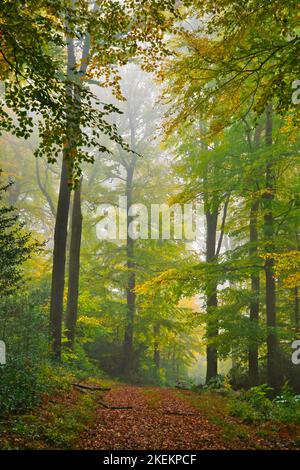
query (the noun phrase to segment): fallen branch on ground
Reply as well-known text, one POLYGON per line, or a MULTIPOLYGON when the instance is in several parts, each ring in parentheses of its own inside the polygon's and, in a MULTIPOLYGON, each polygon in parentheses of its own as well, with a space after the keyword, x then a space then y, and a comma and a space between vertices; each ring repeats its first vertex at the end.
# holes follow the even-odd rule
POLYGON ((100 400, 98 400, 98 404, 99 402, 104 408, 113 410, 132 409, 134 408, 131 406, 113 406, 109 405, 104 402, 100 400))
POLYGON ((173 411, 175 412, 169 411, 164 412, 165 415, 169 415, 182 416, 197 416, 200 414, 198 413, 189 412, 173 411))
POLYGON ((106 387, 92 386, 80 384, 78 383, 73 383, 72 385, 77 388, 86 390, 95 391, 110 391, 111 389, 112 388, 106 387))

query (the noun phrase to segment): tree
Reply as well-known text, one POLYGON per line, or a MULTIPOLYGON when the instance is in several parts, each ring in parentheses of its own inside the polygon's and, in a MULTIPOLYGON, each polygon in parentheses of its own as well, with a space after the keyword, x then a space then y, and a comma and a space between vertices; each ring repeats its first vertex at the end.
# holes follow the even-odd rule
MULTIPOLYGON (((109 124, 104 118, 110 111, 116 111, 115 107, 105 105, 103 113, 96 110, 84 81, 99 78, 101 86, 112 86, 116 95, 120 97, 118 82, 118 66, 123 65, 128 59, 139 55, 145 58, 147 67, 163 52, 162 33, 169 29, 176 17, 175 1, 165 2, 155 2, 149 1, 134 2, 126 1, 121 4, 112 1, 99 5, 95 3, 92 9, 87 8, 90 22, 86 26, 86 30, 81 35, 81 63, 77 69, 76 52, 72 30, 68 31, 69 20, 67 16, 66 23, 68 52, 67 83, 66 95, 67 99, 65 132, 60 133, 64 153, 54 239, 54 247, 50 318, 53 354, 59 361, 61 350, 61 340, 63 309, 64 277, 65 273, 67 231, 70 198, 70 186, 80 172, 80 162, 85 160, 93 162, 93 157, 87 154, 85 147, 93 146, 104 153, 109 149, 100 144, 100 131, 129 150, 117 133, 116 127, 109 124), (92 109, 83 108, 83 97, 92 109), (141 42, 146 47, 140 47, 141 42), (90 133, 84 129, 89 128, 90 133)), ((132 303, 133 290, 130 288, 128 301, 132 303)), ((96 106, 101 104, 96 101, 96 106)))
POLYGON ((0 129, 11 132, 18 136, 28 138, 35 128, 39 130, 40 145, 35 154, 46 154, 50 161, 54 159, 61 141, 61 129, 65 127, 65 115, 62 107, 66 100, 65 86, 66 80, 61 63, 61 51, 64 46, 64 34, 65 30, 64 17, 68 15, 73 36, 79 37, 85 18, 82 8, 73 8, 63 0, 55 0, 51 2, 43 0, 36 0, 28 2, 6 0, 1 3, 0 11, 1 25, 0 29, 1 39, 1 78, 5 86, 0 114, 0 129))
POLYGON ((299 78, 299 64, 296 59, 299 49, 299 36, 297 14, 297 2, 293 0, 286 0, 280 3, 246 0, 242 2, 236 1, 213 0, 209 1, 200 0, 193 3, 191 14, 194 18, 193 30, 180 29, 178 37, 179 45, 186 47, 184 54, 179 54, 175 61, 171 60, 174 72, 178 72, 174 77, 173 86, 177 93, 172 103, 175 116, 180 120, 191 119, 195 116, 209 117, 215 116, 211 123, 214 132, 230 125, 233 119, 242 118, 252 109, 257 115, 262 115, 267 105, 272 101, 274 111, 281 114, 292 113, 294 125, 299 125, 299 106, 292 101, 293 88, 292 83, 299 78), (183 74, 179 73, 184 69, 189 71, 184 80, 187 86, 182 86, 183 74), (185 101, 185 107, 178 106, 185 101))
MULTIPOLYGON (((231 128, 235 122, 244 122, 249 127, 247 120, 251 114, 255 126, 250 127, 251 133, 266 110, 267 120, 265 131, 265 157, 259 155, 261 164, 265 159, 265 191, 262 198, 258 190, 250 209, 250 256, 255 260, 258 241, 258 209, 263 210, 264 225, 261 237, 265 244, 264 251, 274 251, 274 227, 275 219, 273 214, 276 182, 275 169, 279 160, 273 150, 272 113, 283 116, 293 111, 292 120, 296 130, 299 114, 291 98, 291 86, 298 73, 298 66, 295 62, 295 53, 300 44, 296 24, 296 4, 292 0, 273 5, 260 2, 221 2, 196 2, 197 10, 192 27, 188 30, 180 29, 177 37, 178 41, 177 56, 169 60, 166 73, 169 79, 164 98, 170 102, 170 111, 166 123, 167 132, 171 133, 184 122, 192 123, 201 117, 206 123, 210 140, 218 139, 226 128, 231 128)), ((275 283, 272 256, 266 258, 265 266, 266 280, 266 303, 268 334, 268 382, 276 388, 280 380, 276 364, 276 324, 275 283)), ((254 327, 258 314, 259 273, 251 272, 252 298, 250 304, 250 316, 254 327)), ((252 381, 257 382, 258 360, 257 345, 253 337, 250 341, 249 362, 252 381)))
MULTIPOLYGON (((235 188, 234 180, 236 171, 231 161, 231 157, 228 153, 228 140, 224 139, 209 143, 206 137, 203 125, 188 125, 184 123, 176 128, 176 136, 170 138, 170 145, 178 160, 178 177, 184 181, 184 186, 175 200, 182 202, 202 202, 205 220, 205 240, 197 240, 204 245, 204 253, 207 269, 203 271, 198 280, 198 286, 194 285, 195 291, 204 290, 205 294, 206 314, 205 320, 206 326, 206 350, 207 366, 206 379, 207 383, 218 374, 218 354, 217 349, 219 328, 218 321, 218 286, 219 282, 218 265, 223 246, 228 207, 231 193, 235 188)), ((186 279, 187 272, 183 272, 183 279, 186 279)), ((179 274, 179 284, 181 275, 179 274)))
MULTIPOLYGON (((272 258, 268 256, 265 265, 266 287, 266 311, 268 332, 267 341, 268 354, 267 359, 267 363, 268 381, 269 385, 276 389, 280 386, 280 379, 278 373, 278 343, 276 331, 276 290, 273 267, 274 262, 272 258)), ((273 243, 274 237, 274 217, 273 213, 274 185, 274 171, 272 163, 272 157, 270 156, 267 161, 266 166, 266 185, 264 197, 264 233, 266 245, 265 249, 267 254, 274 251, 274 247, 273 243)), ((266 120, 265 135, 266 143, 270 148, 273 144, 273 134, 272 117, 273 109, 270 103, 266 110, 266 120)))
MULTIPOLYGON (((22 279, 22 265, 30 256, 33 251, 36 244, 31 238, 30 234, 26 232, 22 224, 19 220, 19 215, 13 207, 1 204, 0 209, 0 284, 1 296, 12 294, 22 279)), ((0 202, 2 199, 4 192, 8 190, 9 186, 3 186, 0 189, 1 195, 0 202)))
POLYGON ((81 181, 80 181, 74 193, 72 212, 70 248, 69 252, 68 293, 66 315, 65 322, 67 342, 66 346, 72 350, 74 347, 75 334, 78 311, 79 278, 80 264, 80 253, 82 230, 81 192, 81 181))

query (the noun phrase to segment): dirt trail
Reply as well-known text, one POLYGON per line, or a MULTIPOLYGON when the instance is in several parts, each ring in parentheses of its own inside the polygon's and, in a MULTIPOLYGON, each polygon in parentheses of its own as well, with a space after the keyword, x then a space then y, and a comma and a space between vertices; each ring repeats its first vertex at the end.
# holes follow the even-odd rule
POLYGON ((226 449, 227 447, 220 439, 217 428, 201 416, 200 412, 189 404, 185 399, 178 397, 177 390, 170 389, 148 388, 148 389, 130 386, 121 386, 113 389, 104 396, 105 403, 115 406, 133 407, 129 409, 106 409, 99 405, 94 424, 83 436, 78 448, 85 449, 108 450, 126 449, 130 450, 147 449, 191 450, 200 449, 226 449))

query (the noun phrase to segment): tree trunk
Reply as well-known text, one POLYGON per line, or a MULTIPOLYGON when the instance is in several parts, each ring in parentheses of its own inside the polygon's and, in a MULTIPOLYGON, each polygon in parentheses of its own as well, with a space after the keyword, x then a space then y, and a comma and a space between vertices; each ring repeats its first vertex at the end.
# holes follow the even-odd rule
MULTIPOLYGON (((249 377, 251 386, 254 386, 258 384, 258 352, 257 329, 259 317, 259 303, 260 281, 259 273, 255 273, 251 275, 251 292, 252 298, 250 304, 250 320, 253 325, 249 345, 249 354, 248 358, 249 372, 249 377)), ((250 259, 255 259, 257 256, 257 248, 258 238, 257 221, 259 205, 259 200, 254 200, 251 206, 250 213, 250 246, 249 253, 250 259)))
MULTIPOLYGON (((65 145, 64 148, 59 192, 54 234, 53 262, 52 273, 50 316, 50 345, 54 358, 59 361, 61 356, 61 339, 63 311, 63 302, 65 278, 66 248, 70 199, 70 190, 69 186, 70 174, 72 172, 71 165, 70 148, 72 148, 71 141, 73 137, 73 132, 72 119, 69 119, 65 145)), ((68 38, 67 41, 68 53, 67 74, 69 78, 73 77, 75 64, 75 59, 74 44, 72 39, 68 38)), ((68 112, 71 118, 72 112, 72 106, 73 92, 72 85, 70 82, 66 87, 66 94, 69 99, 69 104, 70 108, 68 112)))
MULTIPOLYGON (((214 339, 218 336, 218 322, 214 317, 216 308, 218 304, 217 299, 217 283, 214 281, 209 281, 206 289, 207 307, 207 329, 206 334, 208 343, 206 352, 207 356, 206 384, 207 383, 218 374, 218 367, 217 348, 215 344, 213 344, 214 339)), ((218 213, 217 209, 213 211, 207 210, 206 215, 207 232, 206 235, 206 262, 210 263, 215 260, 216 240, 218 213)))
POLYGON ((67 234, 68 218, 70 199, 70 190, 68 184, 68 174, 69 172, 65 153, 64 151, 59 192, 54 237, 53 262, 52 276, 50 318, 51 349, 56 360, 60 361, 61 351, 61 338, 62 328, 63 306, 63 301, 65 278, 66 248, 67 234))
POLYGON ((74 192, 72 215, 71 240, 70 241, 69 269, 68 290, 68 294, 66 316, 65 322, 67 341, 67 347, 73 350, 74 344, 75 332, 77 319, 78 307, 79 280, 80 266, 80 254, 82 230, 81 196, 81 192, 82 178, 74 192))
MULTIPOLYGON (((67 342, 66 346, 72 350, 74 346, 75 335, 78 311, 79 278, 80 272, 80 254, 82 231, 81 193, 82 181, 81 177, 75 189, 74 193, 72 209, 71 234, 69 242, 67 241, 69 252, 69 268, 68 293, 66 317, 65 321, 67 342)), ((81 80, 86 74, 88 63, 88 59, 90 48, 90 34, 86 33, 82 49, 81 65, 78 71, 78 74, 81 80)), ((79 116, 81 111, 81 94, 79 89, 74 97, 77 115, 79 116)), ((76 121, 73 138, 80 140, 80 128, 76 121)), ((94 5, 94 10, 98 9, 98 5, 94 5)))
MULTIPOLYGON (((127 211, 127 231, 126 252, 128 276, 126 291, 127 305, 127 315, 124 339, 124 357, 123 370, 125 375, 130 376, 134 369, 134 349, 133 345, 134 327, 134 320, 136 308, 136 295, 134 291, 136 282, 134 255, 134 241, 129 234, 129 227, 134 218, 128 214, 128 213, 133 201, 133 180, 136 161, 136 154, 133 154, 129 164, 126 169, 127 170, 126 183, 127 211)), ((131 147, 131 150, 136 151, 135 117, 130 107, 132 102, 128 101, 128 105, 131 147)))
MULTIPOLYGON (((278 341, 276 331, 276 289, 273 269, 275 264, 271 255, 266 259, 265 266, 266 292, 266 312, 268 333, 267 334, 267 375, 268 385, 276 389, 280 386, 280 379, 278 369, 279 365, 278 358, 278 341)), ((274 251, 274 222, 273 211, 274 189, 274 174, 271 157, 268 157, 266 168, 266 190, 263 197, 265 210, 264 221, 265 250, 267 255, 274 251)), ((265 133, 267 146, 271 147, 273 142, 272 117, 272 105, 268 105, 266 112, 266 124, 265 133)))
MULTIPOLYGON (((80 130, 79 123, 79 119, 74 122, 74 113, 79 118, 81 109, 81 99, 80 90, 75 94, 71 81, 66 88, 67 95, 70 99, 68 112, 70 117, 68 125, 63 161, 63 167, 60 185, 54 240, 53 266, 50 317, 52 344, 52 349, 55 357, 59 360, 61 353, 61 338, 63 311, 64 282, 67 244, 68 220, 70 201, 70 191, 68 183, 71 179, 72 167, 71 169, 72 154, 76 146, 74 142, 79 136, 80 130)), ((76 62, 74 42, 73 38, 67 38, 68 57, 67 70, 67 78, 80 79, 86 74, 90 47, 90 36, 87 32, 83 45, 81 65, 78 71, 78 75, 74 73, 76 68, 76 62)), ((76 267, 73 272, 74 292, 78 289, 79 263, 80 245, 78 250, 77 248, 78 258, 73 260, 74 266, 78 264, 78 271, 77 280, 75 277, 76 267)), ((76 307, 76 317, 77 315, 77 306, 78 292, 77 291, 76 307)), ((96 3, 94 10, 99 9, 96 3)), ((80 190, 79 192, 79 204, 80 202, 80 190)), ((81 237, 81 228, 80 230, 80 239, 81 237)))
POLYGON ((127 315, 124 340, 124 363, 123 370, 125 375, 130 375, 133 371, 133 361, 134 357, 133 344, 133 336, 135 309, 136 295, 134 291, 135 287, 134 256, 134 241, 129 234, 129 226, 133 219, 128 213, 130 207, 132 203, 132 191, 133 169, 131 165, 127 173, 126 190, 127 202, 127 231, 126 252, 128 276, 126 291, 127 307, 127 315))

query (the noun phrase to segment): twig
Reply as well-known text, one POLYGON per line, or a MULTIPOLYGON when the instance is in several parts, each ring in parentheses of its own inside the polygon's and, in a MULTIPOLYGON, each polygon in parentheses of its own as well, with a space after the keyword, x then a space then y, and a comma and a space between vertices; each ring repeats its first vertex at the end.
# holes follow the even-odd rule
POLYGON ((174 411, 175 412, 169 411, 164 412, 165 415, 169 415, 182 416, 199 416, 199 413, 188 412, 174 411))
POLYGON ((111 406, 107 404, 101 400, 99 400, 98 403, 100 403, 104 408, 113 410, 132 409, 134 408, 131 406, 111 406))
POLYGON ((78 384, 80 383, 73 383, 72 385, 77 388, 86 390, 95 391, 110 391, 111 389, 112 388, 106 387, 93 386, 78 384))

